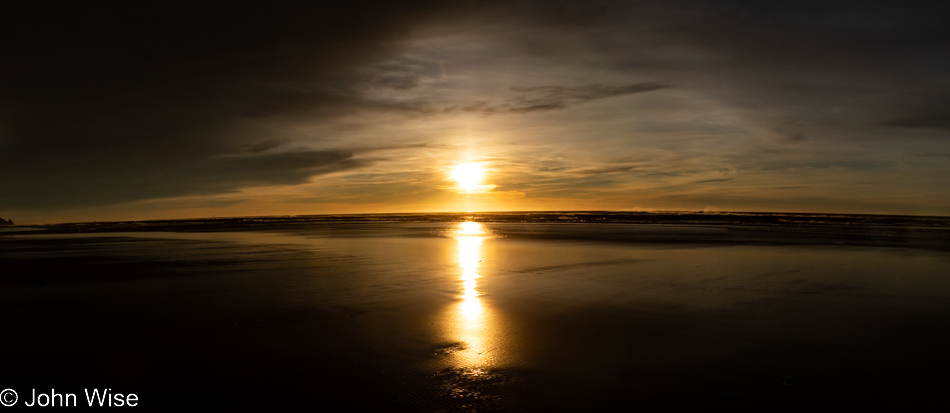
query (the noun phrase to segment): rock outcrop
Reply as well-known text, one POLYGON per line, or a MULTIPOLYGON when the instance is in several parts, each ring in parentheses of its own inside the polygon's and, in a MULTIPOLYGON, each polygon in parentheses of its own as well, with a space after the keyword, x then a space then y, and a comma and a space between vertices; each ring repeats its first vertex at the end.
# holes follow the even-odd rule
POLYGON ((13 221, 11 220, 5 220, 2 218, 0 218, 0 225, 15 225, 13 221))

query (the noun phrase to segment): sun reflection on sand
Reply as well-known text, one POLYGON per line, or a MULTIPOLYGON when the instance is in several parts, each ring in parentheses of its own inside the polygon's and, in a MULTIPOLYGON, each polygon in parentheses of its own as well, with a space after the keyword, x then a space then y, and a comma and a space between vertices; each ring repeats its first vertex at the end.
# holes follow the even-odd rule
POLYGON ((461 312, 466 319, 472 321, 476 321, 482 311, 482 307, 477 289, 477 280, 480 276, 476 273, 479 260, 479 251, 482 241, 482 237, 466 236, 458 238, 459 246, 459 261, 462 272, 461 279, 463 283, 461 312))
POLYGON ((441 386, 449 410, 470 411, 480 406, 478 410, 504 411, 506 401, 502 393, 513 380, 506 370, 508 359, 504 336, 496 312, 481 294, 478 287, 481 276, 477 270, 483 262, 481 258, 483 242, 494 237, 489 230, 477 222, 462 222, 450 233, 456 239, 458 248, 456 260, 459 269, 451 274, 458 287, 458 301, 447 309, 442 318, 443 332, 446 345, 437 351, 440 356, 437 377, 442 381, 441 386))
POLYGON ((458 264, 461 270, 461 290, 459 294, 461 301, 454 306, 447 317, 450 328, 449 335, 452 340, 459 343, 458 350, 451 355, 453 367, 477 371, 497 364, 497 337, 499 333, 494 323, 491 310, 483 303, 478 290, 478 267, 480 263, 480 250, 484 240, 490 238, 490 234, 481 224, 474 222, 462 222, 454 233, 458 246, 458 264))

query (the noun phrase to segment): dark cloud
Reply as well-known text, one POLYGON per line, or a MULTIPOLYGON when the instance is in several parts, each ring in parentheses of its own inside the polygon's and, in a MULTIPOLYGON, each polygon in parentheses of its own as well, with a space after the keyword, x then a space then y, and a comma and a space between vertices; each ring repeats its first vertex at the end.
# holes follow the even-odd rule
POLYGON ((177 209, 200 208, 227 208, 232 206, 241 204, 247 201, 243 199, 199 199, 173 198, 171 199, 165 199, 154 201, 138 203, 135 207, 136 211, 164 211, 177 209))
POLYGON ((352 149, 353 152, 359 154, 377 151, 400 150, 425 149, 425 148, 442 149, 454 148, 455 146, 443 144, 417 143, 413 144, 385 145, 358 146, 352 149))
POLYGON ((772 190, 794 190, 808 188, 807 186, 774 186, 776 187, 771 187, 765 189, 772 190))
POLYGON ((692 183, 696 184, 707 183, 726 182, 732 180, 736 178, 719 178, 717 179, 708 179, 695 181, 692 183))
POLYGON ((281 145, 281 142, 277 140, 271 139, 253 145, 248 148, 248 152, 257 153, 262 152, 267 150, 275 148, 281 145))
POLYGON ((442 71, 437 62, 409 57, 403 57, 401 59, 385 62, 364 70, 365 81, 369 87, 375 87, 398 90, 398 91, 414 89, 427 82, 433 81, 442 77, 442 71))
MULTIPOLYGON (((474 103, 439 103, 422 100, 405 102, 365 102, 365 106, 375 106, 396 112, 401 112, 414 116, 449 115, 461 112, 480 113, 484 115, 503 114, 518 114, 563 109, 599 99, 628 95, 668 88, 671 86, 653 83, 636 83, 623 85, 588 84, 572 86, 556 86, 552 85, 531 87, 511 87, 510 89, 515 95, 500 102, 481 101, 474 103)), ((387 81, 383 80, 385 87, 396 88, 387 81)), ((406 84, 406 89, 416 86, 406 84)))
POLYGON ((105 169, 81 172, 91 181, 79 181, 68 175, 68 171, 47 178, 41 186, 29 180, 7 183, 8 187, 19 196, 5 199, 10 207, 30 207, 40 209, 58 208, 65 204, 81 207, 129 202, 138 200, 227 193, 249 187, 273 185, 293 185, 305 183, 312 177, 368 165, 369 161, 353 157, 353 153, 346 151, 317 151, 309 150, 263 155, 239 155, 217 156, 196 160, 169 168, 138 169, 134 176, 114 176, 105 169))
POLYGON ((607 167, 589 168, 584 168, 570 171, 570 173, 577 175, 593 175, 598 174, 617 173, 628 172, 636 168, 636 166, 605 166, 607 167))
POLYGON ((780 140, 784 143, 792 144, 796 144, 801 142, 805 140, 806 136, 802 126, 800 125, 784 125, 786 126, 777 127, 772 129, 777 133, 784 139, 780 140))
MULTIPOLYGON (((4 4, 0 16, 0 103, 0 208, 103 203, 230 189, 249 183, 297 183, 328 168, 355 167, 358 161, 331 157, 334 152, 305 152, 225 160, 228 153, 263 152, 298 137, 280 129, 297 121, 318 122, 361 111, 400 110, 364 100, 351 91, 360 80, 351 70, 357 66, 382 60, 391 53, 389 45, 421 21, 453 11, 453 7, 426 1, 351 5, 303 3, 265 5, 241 1, 218 4, 151 2, 103 5, 4 4), (303 166, 299 163, 324 165, 324 169, 303 166)), ((311 141, 327 137, 304 136, 311 141)))
POLYGON ((943 131, 950 131, 950 114, 935 114, 928 116, 920 116, 894 120, 880 123, 878 125, 886 127, 920 129, 925 129, 943 131))
POLYGON ((928 107, 950 95, 950 84, 944 74, 950 70, 950 32, 940 17, 950 11, 950 5, 937 2, 902 4, 882 2, 766 2, 736 1, 710 2, 674 1, 666 3, 641 3, 613 14, 608 20, 614 23, 592 38, 601 47, 617 51, 616 62, 633 72, 651 74, 661 81, 670 82, 741 110, 766 128, 778 131, 782 140, 791 144, 806 138, 827 141, 847 139, 889 140, 887 133, 868 133, 868 126, 902 114, 907 107, 928 107), (789 127, 803 123, 807 128, 789 127))
POLYGON ((501 104, 493 105, 484 103, 465 107, 462 110, 489 113, 523 113, 567 108, 569 106, 585 103, 593 100, 627 95, 652 91, 669 87, 665 85, 653 83, 635 83, 637 84, 617 85, 589 84, 574 86, 559 86, 511 87, 511 91, 519 93, 501 104))

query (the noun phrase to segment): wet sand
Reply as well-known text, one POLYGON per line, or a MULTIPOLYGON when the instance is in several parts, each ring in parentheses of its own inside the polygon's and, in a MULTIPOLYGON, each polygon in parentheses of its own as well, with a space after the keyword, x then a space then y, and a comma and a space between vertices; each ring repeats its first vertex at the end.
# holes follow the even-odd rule
POLYGON ((870 244, 814 230, 789 242, 773 231, 751 235, 715 225, 688 226, 574 223, 342 222, 287 227, 263 226, 227 230, 13 234, 0 236, 0 310, 5 314, 1 350, 6 356, 2 385, 24 394, 33 388, 77 392, 97 386, 139 394, 141 408, 222 407, 297 407, 423 411, 527 411, 732 409, 781 411, 805 408, 907 409, 938 401, 950 382, 950 256, 939 236, 929 242, 870 244))

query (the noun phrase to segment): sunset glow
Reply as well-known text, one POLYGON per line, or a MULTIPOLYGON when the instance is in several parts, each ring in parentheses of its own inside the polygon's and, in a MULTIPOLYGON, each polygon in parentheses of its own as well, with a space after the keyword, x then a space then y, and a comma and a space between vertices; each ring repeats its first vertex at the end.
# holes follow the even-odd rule
POLYGON ((478 188, 484 174, 484 169, 475 163, 463 163, 456 166, 451 177, 457 181, 461 188, 467 191, 472 191, 478 188))

